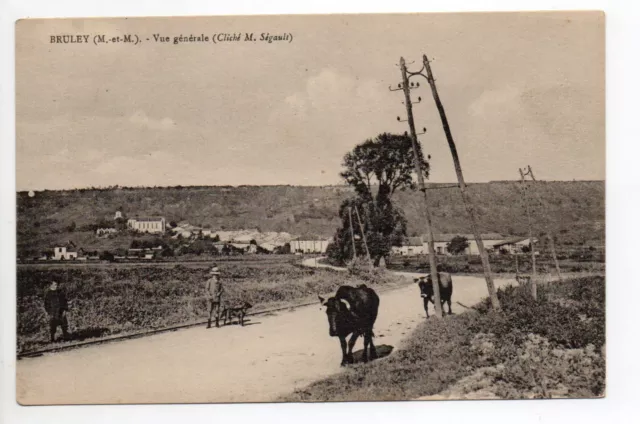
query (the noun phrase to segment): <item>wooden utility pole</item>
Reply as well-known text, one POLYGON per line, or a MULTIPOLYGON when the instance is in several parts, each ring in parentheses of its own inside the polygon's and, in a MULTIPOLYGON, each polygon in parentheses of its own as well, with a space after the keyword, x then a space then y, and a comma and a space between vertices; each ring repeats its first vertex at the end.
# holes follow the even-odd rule
POLYGON ((528 221, 529 233, 530 247, 532 264, 531 287, 531 293, 534 300, 538 299, 537 298, 537 291, 536 270, 535 247, 533 239, 532 224, 530 208, 528 194, 526 186, 526 183, 522 169, 519 168, 521 179, 522 188, 526 211, 528 221))
MULTIPOLYGON (((545 218, 545 224, 547 236, 550 244, 550 247, 556 270, 557 275, 559 280, 562 281, 562 278, 558 261, 555 248, 555 244, 552 233, 550 229, 548 208, 546 202, 543 202, 537 190, 535 192, 539 202, 542 206, 544 212, 545 218)), ((537 187, 537 181, 534 176, 531 166, 528 165, 528 174, 530 175, 533 182, 537 187)))
POLYGON ((427 55, 423 55, 423 61, 424 67, 427 73, 427 77, 442 123, 447 140, 452 156, 457 177, 462 196, 462 200, 469 215, 474 236, 482 262, 487 287, 493 309, 496 310, 500 309, 500 304, 498 299, 487 253, 482 240, 473 204, 467 193, 461 166, 457 151, 443 105, 439 97, 427 55))
POLYGON ((405 60, 401 56, 400 63, 402 78, 402 88, 404 92, 407 115, 411 136, 414 158, 414 165, 420 190, 422 191, 424 204, 424 209, 426 220, 426 230, 430 267, 430 271, 434 295, 435 313, 436 317, 442 317, 442 308, 439 287, 439 282, 434 242, 434 238, 432 230, 431 215, 424 180, 423 172, 418 147, 418 143, 412 110, 412 105, 410 93, 410 89, 405 60))
POLYGON ((353 253, 353 261, 357 260, 356 259, 356 248, 354 234, 352 220, 352 215, 351 208, 349 205, 348 210, 349 216, 350 232, 352 241, 353 253))
POLYGON ((356 215, 359 225, 363 239, 367 256, 369 264, 370 271, 373 271, 373 264, 368 247, 368 245, 363 225, 359 214, 358 208, 356 205, 355 209, 356 215))

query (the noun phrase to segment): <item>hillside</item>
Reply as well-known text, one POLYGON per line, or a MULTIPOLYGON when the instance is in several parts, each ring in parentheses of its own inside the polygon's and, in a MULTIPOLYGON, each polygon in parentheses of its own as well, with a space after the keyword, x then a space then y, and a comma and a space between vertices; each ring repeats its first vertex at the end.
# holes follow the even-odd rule
MULTIPOLYGON (((319 187, 297 186, 219 186, 213 187, 129 188, 91 189, 64 191, 40 191, 30 198, 26 192, 17 193, 17 218, 18 254, 36 253, 55 244, 71 240, 80 246, 95 249, 105 249, 128 245, 130 240, 116 239, 96 239, 92 227, 102 221, 113 222, 114 212, 120 208, 126 216, 164 216, 168 221, 183 221, 214 230, 257 228, 261 231, 287 232, 296 235, 312 234, 330 237, 339 223, 336 215, 341 201, 351 195, 351 189, 342 186, 319 187)), ((581 181, 577 182, 540 182, 534 189, 548 206, 552 224, 562 244, 604 245, 605 195, 604 181, 581 181)), ((512 235, 527 234, 527 221, 518 185, 512 182, 472 183, 468 189, 476 204, 482 232, 495 232, 512 235)), ((443 233, 470 233, 470 228, 458 189, 439 184, 432 184, 427 192, 431 203, 435 231, 443 233)), ((424 233, 420 193, 407 191, 396 194, 396 200, 407 216, 410 236, 424 233)), ((537 217, 542 209, 538 207, 534 212, 537 217)))

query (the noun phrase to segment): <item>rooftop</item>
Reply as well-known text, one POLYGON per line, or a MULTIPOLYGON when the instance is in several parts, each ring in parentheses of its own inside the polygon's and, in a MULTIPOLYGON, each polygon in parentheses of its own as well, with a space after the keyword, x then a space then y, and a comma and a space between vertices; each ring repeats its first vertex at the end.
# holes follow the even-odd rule
POLYGON ((421 237, 409 237, 405 239, 403 243, 404 246, 421 246, 423 245, 423 241, 421 237))
MULTIPOLYGON (((466 238, 470 241, 476 240, 473 234, 434 234, 434 242, 450 242, 454 237, 461 236, 466 238)), ((504 240, 504 238, 501 234, 495 233, 486 233, 481 235, 482 240, 504 240)), ((422 239, 425 243, 427 239, 427 235, 422 235, 422 239)))
MULTIPOLYGON (((494 247, 504 246, 505 245, 514 244, 519 242, 528 240, 530 238, 526 237, 510 237, 498 243, 494 244, 494 247)), ((536 240, 535 237, 534 240, 536 240)))

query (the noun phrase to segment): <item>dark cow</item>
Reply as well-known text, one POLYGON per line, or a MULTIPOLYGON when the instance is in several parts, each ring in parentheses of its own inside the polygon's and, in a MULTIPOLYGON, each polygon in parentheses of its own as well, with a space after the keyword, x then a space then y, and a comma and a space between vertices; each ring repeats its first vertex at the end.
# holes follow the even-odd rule
MULTIPOLYGON (((439 286, 441 304, 444 311, 444 303, 448 303, 448 314, 452 314, 451 307, 451 301, 453 289, 453 285, 451 275, 445 272, 438 272, 439 286)), ((424 304, 424 307, 427 317, 429 317, 428 310, 429 301, 435 305, 434 294, 431 275, 425 277, 415 278, 414 282, 418 283, 424 304)))
POLYGON ((377 353, 372 340, 374 336, 373 327, 377 317, 379 305, 379 298, 374 290, 363 284, 356 288, 349 286, 341 286, 337 291, 335 296, 326 300, 319 296, 321 304, 325 306, 329 324, 329 333, 331 337, 339 337, 343 355, 341 366, 354 362, 353 353, 353 348, 358 337, 364 335, 363 361, 367 362, 369 358, 373 359, 377 358, 377 353), (349 334, 353 334, 348 343, 348 352, 346 338, 349 334), (368 351, 370 346, 370 356, 368 351))

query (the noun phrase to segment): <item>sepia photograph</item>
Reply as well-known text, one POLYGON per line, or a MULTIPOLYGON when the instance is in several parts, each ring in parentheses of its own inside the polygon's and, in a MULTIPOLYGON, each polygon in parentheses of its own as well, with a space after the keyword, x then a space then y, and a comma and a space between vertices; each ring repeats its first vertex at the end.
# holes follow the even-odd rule
POLYGON ((605 274, 605 14, 600 11, 289 15, 24 19, 15 22, 16 292, 16 401, 21 405, 82 405, 564 399, 604 398, 606 393, 605 274))

